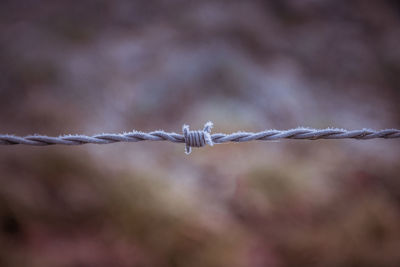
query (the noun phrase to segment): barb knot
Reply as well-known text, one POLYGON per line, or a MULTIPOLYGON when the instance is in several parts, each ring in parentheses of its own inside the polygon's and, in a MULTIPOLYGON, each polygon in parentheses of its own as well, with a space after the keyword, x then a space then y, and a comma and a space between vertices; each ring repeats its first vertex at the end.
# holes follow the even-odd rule
POLYGON ((213 123, 210 121, 204 125, 204 129, 202 130, 190 131, 189 126, 187 125, 183 125, 183 132, 185 144, 185 151, 186 155, 191 153, 191 148, 194 147, 202 147, 206 145, 207 144, 211 146, 213 146, 213 142, 211 136, 211 128, 213 127, 213 123))

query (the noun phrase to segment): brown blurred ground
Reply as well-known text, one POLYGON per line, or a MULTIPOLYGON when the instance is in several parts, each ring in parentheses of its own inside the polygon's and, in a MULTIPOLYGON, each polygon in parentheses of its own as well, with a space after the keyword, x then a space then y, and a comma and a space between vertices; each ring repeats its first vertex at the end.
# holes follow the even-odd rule
MULTIPOLYGON (((176 0, 96 1, 3 0, 0 4, 0 132, 21 135, 36 133, 54 135, 71 133, 94 134, 101 132, 121 132, 136 129, 146 131, 162 128, 167 131, 179 131, 184 122, 198 129, 209 119, 215 123, 214 132, 255 131, 271 128, 286 129, 295 127, 400 128, 400 6, 397 1, 314 1, 180 1, 176 0)), ((286 141, 221 145, 194 150, 190 156, 184 155, 184 146, 165 142, 40 148, 18 146, 0 147, 0 266, 301 266, 400 266, 400 144, 398 140, 332 141, 286 141)))

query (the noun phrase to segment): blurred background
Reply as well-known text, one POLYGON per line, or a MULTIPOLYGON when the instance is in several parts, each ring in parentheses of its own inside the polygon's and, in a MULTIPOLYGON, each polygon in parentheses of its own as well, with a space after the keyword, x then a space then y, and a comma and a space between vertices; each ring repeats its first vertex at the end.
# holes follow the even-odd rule
MULTIPOLYGON (((149 131, 159 129, 180 133, 182 124, 186 123, 196 130, 210 119, 216 125, 212 132, 256 131, 297 127, 363 129, 400 128, 400 3, 394 0, 350 1, 323 0, 281 1, 84 0, 78 1, 24 0, 2 0, 0 4, 0 132, 22 136, 35 133, 48 135, 114 133, 134 130, 149 131)), ((396 140, 347 140, 289 141, 255 142, 220 145, 195 149, 189 156, 184 154, 184 145, 165 142, 147 142, 101 145, 35 147, 21 146, 4 146, 0 148, 0 266, 190 266, 194 267, 287 266, 400 266, 400 142, 396 140)))

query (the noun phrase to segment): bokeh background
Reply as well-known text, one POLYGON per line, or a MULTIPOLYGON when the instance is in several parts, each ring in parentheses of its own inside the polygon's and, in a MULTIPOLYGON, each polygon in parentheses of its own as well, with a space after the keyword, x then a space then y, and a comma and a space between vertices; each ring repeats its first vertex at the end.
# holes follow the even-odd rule
MULTIPOLYGON (((2 0, 0 4, 0 132, 19 135, 37 134, 56 135, 75 133, 91 135, 104 132, 145 131, 160 129, 179 132, 185 122, 193 129, 200 128, 210 119, 216 125, 212 132, 255 131, 274 128, 285 129, 301 126, 317 128, 334 127, 353 129, 400 128, 400 3, 394 0, 350 1, 324 0, 282 1, 100 0, 63 1, 43 0, 2 0)), ((194 267, 243 266, 400 266, 400 142, 396 140, 349 140, 289 141, 257 142, 220 145, 196 149, 188 156, 184 154, 184 145, 165 142, 148 142, 101 145, 35 147, 21 146, 2 146, 0 152, 0 266, 190 266, 194 267)))

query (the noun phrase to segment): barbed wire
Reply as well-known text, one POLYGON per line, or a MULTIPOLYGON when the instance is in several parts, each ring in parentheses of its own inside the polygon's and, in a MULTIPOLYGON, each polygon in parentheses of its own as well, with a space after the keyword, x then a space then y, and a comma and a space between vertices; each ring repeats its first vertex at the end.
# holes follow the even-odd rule
POLYGON ((92 144, 107 144, 119 142, 159 141, 168 141, 176 143, 185 143, 185 153, 190 154, 192 147, 202 147, 207 144, 211 146, 218 144, 230 142, 245 142, 257 140, 263 141, 267 141, 283 139, 309 140, 328 139, 350 139, 367 140, 377 138, 391 139, 396 138, 400 138, 400 129, 388 129, 376 131, 371 129, 353 130, 349 130, 333 128, 322 129, 300 128, 285 130, 267 130, 259 132, 237 132, 229 134, 219 133, 211 134, 212 122, 207 122, 203 130, 191 131, 188 125, 183 125, 183 134, 179 134, 172 132, 166 132, 162 130, 147 132, 134 131, 118 134, 100 134, 92 136, 80 135, 65 135, 57 137, 52 137, 41 135, 31 135, 23 137, 12 135, 0 134, 0 145, 15 145, 19 144, 36 146, 59 145, 79 145, 91 143, 92 144))

